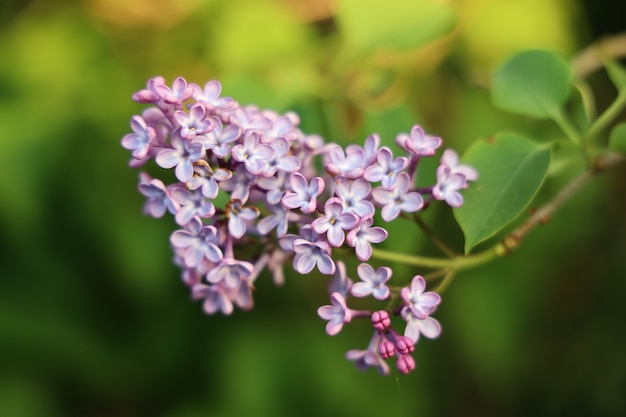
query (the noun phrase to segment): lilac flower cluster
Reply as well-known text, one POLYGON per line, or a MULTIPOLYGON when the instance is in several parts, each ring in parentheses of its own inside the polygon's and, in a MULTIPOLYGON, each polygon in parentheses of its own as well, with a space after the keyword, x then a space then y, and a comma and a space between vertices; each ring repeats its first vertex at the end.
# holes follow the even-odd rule
POLYGON ((375 269, 369 262, 373 252, 372 246, 387 240, 388 232, 376 222, 384 224, 404 215, 422 210, 436 199, 458 208, 464 201, 460 191, 478 176, 472 168, 461 164, 453 150, 446 150, 442 155, 434 186, 417 189, 415 185, 419 160, 433 156, 442 143, 440 138, 428 135, 417 125, 407 134, 399 134, 395 142, 405 153, 398 157, 373 134, 366 138, 363 146, 353 144, 345 148, 333 143, 325 143, 321 136, 304 134, 298 127, 299 119, 295 113, 280 114, 250 106, 241 106, 230 97, 221 97, 221 84, 212 80, 202 87, 178 77, 169 87, 161 76, 148 81, 146 88, 132 95, 135 102, 151 104, 142 114, 133 116, 130 124, 133 132, 123 137, 121 144, 132 153, 130 167, 139 168, 152 159, 160 168, 170 171, 160 179, 141 172, 138 189, 146 198, 145 213, 158 218, 169 212, 180 228, 170 236, 175 263, 181 267, 183 280, 195 300, 202 300, 205 313, 231 314, 236 306, 245 310, 253 307, 252 289, 262 270, 268 269, 277 285, 284 282, 283 266, 290 263, 298 273, 307 274, 315 270, 334 278, 329 281, 330 305, 319 308, 318 315, 328 321, 326 332, 335 336, 352 318, 366 317, 371 319, 375 331, 369 346, 365 351, 351 350, 346 356, 361 368, 374 367, 384 374, 389 372, 385 359, 397 356, 397 370, 406 374, 416 367, 411 354, 420 335, 433 339, 441 333, 439 323, 430 316, 441 300, 435 292, 425 292, 425 280, 416 275, 407 287, 394 289, 386 286, 392 276, 392 269, 383 265, 375 269), (401 301, 393 310, 352 311, 346 304, 348 296, 401 301), (355 283, 347 276, 345 264, 339 259, 338 249, 349 247, 360 262, 356 271, 361 281, 355 283), (389 312, 400 317, 405 326, 402 336, 392 328, 389 312), (318 172, 316 160, 320 162, 324 172, 318 172))

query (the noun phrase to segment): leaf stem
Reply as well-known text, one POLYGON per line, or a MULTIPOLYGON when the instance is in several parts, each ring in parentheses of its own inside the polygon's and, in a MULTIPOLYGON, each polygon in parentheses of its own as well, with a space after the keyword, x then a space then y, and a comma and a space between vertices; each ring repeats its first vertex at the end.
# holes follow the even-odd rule
POLYGON ((623 155, 616 153, 609 153, 596 158, 592 167, 586 170, 560 190, 548 203, 538 209, 520 226, 511 233, 505 237, 502 243, 509 251, 518 247, 524 237, 539 224, 547 222, 558 209, 587 183, 592 178, 599 173, 604 171, 622 162, 626 159, 623 155))
POLYGON ((507 252, 505 246, 501 244, 497 244, 492 247, 482 252, 473 255, 457 256, 446 258, 435 258, 404 254, 380 249, 373 249, 372 256, 378 259, 385 260, 432 269, 450 269, 456 271, 476 267, 485 263, 497 257, 502 256, 507 252))
POLYGON ((597 135, 608 126, 623 109, 626 104, 626 89, 621 91, 611 105, 599 116, 591 126, 586 133, 587 138, 593 138, 597 135))
POLYGON ((558 124, 561 129, 572 142, 577 145, 581 145, 581 137, 577 130, 571 122, 565 115, 561 109, 559 108, 556 112, 552 114, 552 119, 558 124))

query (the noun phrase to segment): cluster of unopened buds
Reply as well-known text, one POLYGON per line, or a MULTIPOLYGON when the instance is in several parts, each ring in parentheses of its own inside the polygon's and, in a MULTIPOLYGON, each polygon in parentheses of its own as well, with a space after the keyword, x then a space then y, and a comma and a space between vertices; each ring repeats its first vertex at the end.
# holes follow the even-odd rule
POLYGON ((389 147, 381 146, 379 137, 375 133, 366 138, 363 146, 353 144, 346 147, 324 141, 319 135, 306 135, 298 129, 298 116, 240 105, 231 98, 221 96, 221 84, 212 80, 202 87, 178 77, 169 87, 161 76, 148 81, 147 88, 134 94, 133 100, 152 105, 131 119, 132 132, 122 139, 122 146, 132 152, 131 167, 140 167, 152 159, 163 169, 163 180, 141 172, 138 189, 147 199, 144 212, 158 219, 170 212, 181 229, 173 232, 170 239, 176 264, 182 268, 183 282, 189 286, 193 299, 202 300, 205 313, 232 314, 235 305, 244 310, 252 308, 254 283, 263 270, 269 270, 277 286, 284 282, 283 266, 291 264, 299 274, 308 274, 316 270, 329 277, 330 304, 318 308, 318 315, 327 322, 326 333, 335 335, 354 318, 371 319, 373 336, 366 350, 350 350, 346 356, 360 368, 374 367, 383 374, 390 373, 386 359, 395 357, 397 370, 405 374, 416 368, 412 353, 421 335, 430 338, 437 338, 441 331, 438 321, 431 316, 441 301, 437 293, 425 290, 426 282, 421 275, 403 280, 405 286, 388 287, 393 270, 386 266, 373 267, 369 262, 373 252, 372 245, 383 242, 389 236, 383 225, 399 217, 422 210, 436 199, 458 208, 463 202, 460 190, 477 177, 472 167, 459 164, 457 155, 451 150, 444 151, 436 172, 436 185, 416 189, 417 168, 420 159, 433 156, 442 143, 440 138, 428 135, 418 126, 396 136, 396 143, 406 154, 395 157, 389 147), (354 310, 346 305, 350 297, 373 297, 377 303, 386 300, 386 309, 354 310), (359 281, 352 282, 340 257, 350 256, 345 247, 361 262, 356 269, 359 281), (392 325, 390 316, 398 316, 404 328, 399 334, 392 325))

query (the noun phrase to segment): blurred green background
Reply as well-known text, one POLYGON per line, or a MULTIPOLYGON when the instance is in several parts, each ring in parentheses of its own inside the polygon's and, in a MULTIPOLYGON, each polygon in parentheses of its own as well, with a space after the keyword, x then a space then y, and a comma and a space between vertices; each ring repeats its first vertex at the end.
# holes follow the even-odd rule
MULTIPOLYGON (((515 129, 541 141, 559 134, 551 122, 539 122, 497 111, 489 102, 488 77, 494 66, 516 50, 534 47, 551 49, 570 59, 581 48, 626 28, 620 6, 609 1, 541 0, 384 0, 239 0, 235 1, 167 0, 4 1, 0 7, 0 312, 0 415, 9 417, 68 416, 382 416, 626 416, 626 171, 623 167, 597 179, 573 199, 548 225, 533 232, 518 251, 485 267, 460 275, 445 294, 437 315, 445 330, 439 341, 423 341, 416 351, 417 371, 408 376, 360 372, 344 359, 345 350, 366 347, 371 332, 356 323, 330 339, 315 309, 327 301, 324 277, 290 275, 284 288, 275 288, 266 275, 259 280, 254 310, 227 316, 204 317, 199 304, 193 303, 172 262, 168 238, 175 226, 172 220, 157 220, 142 216, 143 199, 136 190, 138 172, 126 167, 131 154, 120 146, 120 138, 129 131, 130 117, 144 108, 129 99, 152 75, 164 75, 169 82, 179 75, 197 83, 219 78, 226 94, 243 103, 300 113, 302 130, 342 143, 361 141, 371 132, 378 132, 387 143, 417 122, 460 151, 502 129, 515 129)), ((461 236, 449 209, 434 206, 426 218, 455 248, 462 248, 461 236)), ((435 253, 416 227, 411 237, 392 235, 387 248, 410 253, 435 253)), ((604 73, 598 71, 588 78, 600 107, 616 96, 604 73)), ((544 198, 557 190, 561 183, 556 177, 545 184, 544 198)), ((413 274, 424 272, 401 267, 397 273, 413 274)))

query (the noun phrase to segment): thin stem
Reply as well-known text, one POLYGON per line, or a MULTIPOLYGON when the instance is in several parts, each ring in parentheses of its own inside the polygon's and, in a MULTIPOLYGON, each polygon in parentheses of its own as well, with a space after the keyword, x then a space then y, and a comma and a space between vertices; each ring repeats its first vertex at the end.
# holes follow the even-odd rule
POLYGON ((554 113, 552 115, 552 119, 558 124, 561 129, 572 142, 577 145, 581 145, 581 139, 580 135, 577 130, 568 118, 567 118, 560 108, 554 113))
POLYGON ((449 270, 441 282, 434 290, 435 292, 440 294, 444 292, 446 289, 451 283, 456 275, 454 270, 449 270))
POLYGON ((427 237, 431 239, 436 246, 450 258, 457 256, 457 254, 443 242, 421 218, 417 213, 413 217, 418 226, 420 227, 427 237))
POLYGON ((472 268, 483 264, 493 259, 506 253, 506 248, 500 244, 496 244, 491 248, 482 252, 473 255, 459 256, 448 258, 437 258, 403 254, 395 252, 378 249, 373 250, 372 256, 378 259, 386 260, 416 266, 433 269, 452 269, 456 271, 472 268))
POLYGON ((609 125, 618 115, 623 109, 626 105, 626 90, 621 90, 618 95, 611 105, 601 114, 591 126, 587 132, 586 136, 589 138, 593 138, 597 135, 609 125))
POLYGON ((599 173, 604 171, 612 167, 625 160, 624 156, 616 153, 611 153, 597 158, 593 166, 575 178, 557 193, 551 201, 538 209, 529 217, 527 221, 520 226, 507 236, 505 238, 502 243, 509 250, 515 249, 521 242, 524 237, 539 224, 544 223, 551 218, 554 213, 568 200, 576 193, 592 178, 599 173))

